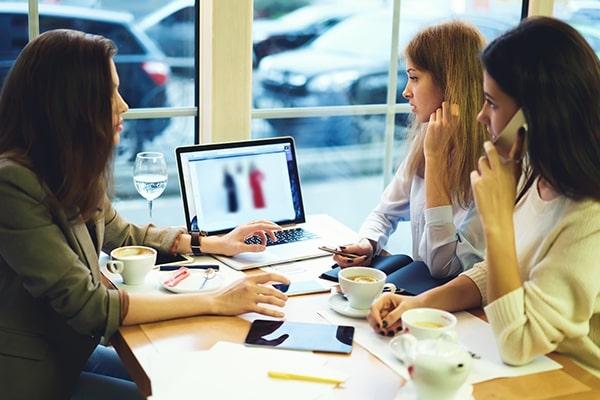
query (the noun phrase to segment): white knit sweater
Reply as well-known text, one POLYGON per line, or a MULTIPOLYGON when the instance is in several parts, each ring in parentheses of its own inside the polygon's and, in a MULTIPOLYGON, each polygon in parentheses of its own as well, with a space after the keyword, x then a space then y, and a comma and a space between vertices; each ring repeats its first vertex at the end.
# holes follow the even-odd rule
POLYGON ((516 207, 514 217, 517 256, 521 275, 522 286, 487 305, 486 288, 487 267, 485 260, 464 273, 474 281, 481 292, 487 317, 493 329, 502 357, 506 363, 515 365, 527 363, 537 356, 556 351, 569 355, 593 373, 600 376, 600 202, 591 200, 575 201, 560 196, 550 201, 541 200, 535 183, 516 207))

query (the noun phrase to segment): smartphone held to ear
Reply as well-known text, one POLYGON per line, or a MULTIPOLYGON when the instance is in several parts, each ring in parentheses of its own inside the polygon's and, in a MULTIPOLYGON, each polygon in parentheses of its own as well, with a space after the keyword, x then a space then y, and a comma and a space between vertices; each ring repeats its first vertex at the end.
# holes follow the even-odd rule
POLYGON ((508 154, 512 147, 516 141, 518 134, 519 130, 523 128, 526 132, 528 128, 524 113, 520 107, 515 114, 498 135, 496 135, 493 139, 494 144, 504 153, 508 154))

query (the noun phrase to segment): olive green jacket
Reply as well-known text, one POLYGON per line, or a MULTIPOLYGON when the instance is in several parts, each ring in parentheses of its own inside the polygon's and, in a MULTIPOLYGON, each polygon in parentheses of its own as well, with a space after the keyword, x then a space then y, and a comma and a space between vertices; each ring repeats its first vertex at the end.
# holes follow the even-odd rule
POLYGON ((116 212, 108 200, 100 211, 101 216, 90 231, 74 211, 71 216, 50 206, 46 190, 32 171, 0 155, 0 396, 4 399, 63 399, 68 398, 89 355, 103 337, 106 342, 118 328, 121 317, 119 292, 102 286, 98 260, 100 251, 110 252, 113 248, 125 245, 141 244, 168 251, 181 229, 157 229, 152 226, 138 226, 127 223, 116 212))

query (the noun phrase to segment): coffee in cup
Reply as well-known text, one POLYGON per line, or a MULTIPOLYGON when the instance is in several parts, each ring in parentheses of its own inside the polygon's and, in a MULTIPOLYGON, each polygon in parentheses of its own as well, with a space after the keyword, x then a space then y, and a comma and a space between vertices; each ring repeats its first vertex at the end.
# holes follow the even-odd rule
POLYGON ((456 338, 456 327, 457 321, 455 316, 447 311, 431 308, 416 308, 405 311, 401 316, 403 329, 404 333, 410 333, 418 339, 429 339, 437 338, 443 335, 452 338, 456 338))
POLYGON ((378 280, 376 278, 369 276, 359 275, 361 276, 354 276, 347 279, 349 279, 355 282, 365 282, 370 283, 375 282, 378 280))
POLYGON ((117 273, 121 275, 125 284, 130 285, 139 285, 143 284, 147 273, 154 267, 156 260, 157 252, 153 248, 142 246, 126 246, 115 249, 110 253, 111 257, 106 266, 109 272, 113 273, 117 273))
POLYGON ((348 300, 351 307, 355 309, 362 310, 368 309, 374 301, 376 297, 380 295, 385 287, 389 287, 394 292, 396 288, 392 283, 385 283, 386 275, 383 271, 368 267, 349 267, 341 270, 338 275, 340 287, 342 291, 348 300))

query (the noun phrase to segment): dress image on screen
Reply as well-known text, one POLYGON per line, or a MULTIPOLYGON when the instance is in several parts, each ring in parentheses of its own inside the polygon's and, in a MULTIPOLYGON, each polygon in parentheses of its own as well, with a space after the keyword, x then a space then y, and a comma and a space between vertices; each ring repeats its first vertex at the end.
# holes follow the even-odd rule
POLYGON ((315 351, 339 353, 350 353, 352 350, 352 346, 354 331, 354 327, 348 326, 310 323, 266 320, 254 320, 245 341, 246 345, 266 346, 285 349, 315 351))

